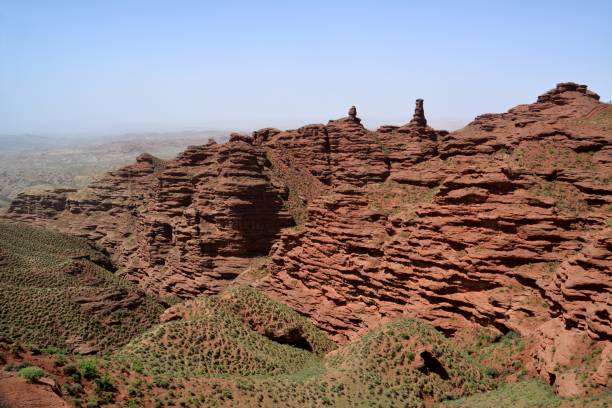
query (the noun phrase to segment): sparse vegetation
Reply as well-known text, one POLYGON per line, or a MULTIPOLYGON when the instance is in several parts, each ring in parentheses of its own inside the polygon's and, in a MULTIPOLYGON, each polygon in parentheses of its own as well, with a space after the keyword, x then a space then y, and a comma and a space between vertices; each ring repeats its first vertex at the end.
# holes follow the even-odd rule
POLYGON ((506 384, 502 384, 496 389, 488 392, 457 400, 442 403, 436 408, 553 408, 581 408, 585 407, 598 408, 604 408, 609 407, 612 402, 612 394, 607 392, 591 397, 583 397, 564 399, 555 394, 551 387, 540 380, 533 379, 514 383, 506 384))
MULTIPOLYGON (((411 319, 401 319, 378 329, 322 358, 312 352, 276 342, 254 331, 260 325, 251 317, 259 316, 274 327, 294 324, 292 319, 301 320, 294 312, 273 302, 251 288, 240 287, 219 298, 199 298, 201 311, 188 320, 163 324, 151 330, 125 347, 112 358, 114 370, 133 372, 133 362, 141 361, 147 373, 154 375, 153 386, 167 397, 157 397, 159 403, 181 401, 179 405, 190 406, 193 396, 183 399, 185 393, 178 384, 187 382, 191 389, 207 390, 197 401, 214 406, 223 406, 232 401, 232 406, 270 406, 282 404, 287 407, 314 406, 370 406, 373 402, 386 406, 423 406, 423 395, 438 401, 449 396, 457 397, 488 389, 495 385, 487 377, 484 368, 426 323, 411 319), (415 364, 416 356, 426 351, 442 367, 441 372, 436 368, 415 364), (178 383, 170 382, 166 376, 174 377, 178 383)), ((129 387, 131 396, 138 396, 137 386, 129 387)), ((318 341, 330 347, 332 343, 318 341)))
POLYGON ((21 368, 19 371, 19 376, 20 376, 30 382, 32 382, 36 380, 44 375, 44 371, 42 368, 35 366, 26 366, 28 367, 21 368))
MULTIPOLYGON (((503 385, 492 393, 469 397, 494 388, 512 373, 524 378, 522 363, 514 357, 524 349, 523 339, 512 331, 502 336, 484 330, 459 347, 426 323, 412 319, 399 319, 339 348, 306 318, 248 286, 233 286, 219 296, 203 297, 193 301, 192 315, 187 319, 158 324, 139 335, 162 309, 153 302, 122 317, 120 328, 107 328, 92 315, 83 314, 71 300, 77 296, 89 296, 109 288, 122 288, 129 291, 131 286, 97 264, 105 262, 100 254, 81 240, 18 224, 0 224, 0 235, 12 238, 0 240, 3 262, 0 266, 2 311, 0 327, 14 338, 38 346, 37 354, 50 359, 52 368, 67 380, 61 387, 76 405, 100 406, 116 403, 126 406, 140 406, 148 400, 153 406, 265 406, 308 407, 331 406, 344 407, 397 406, 424 407, 424 400, 439 401, 451 400, 459 406, 484 406, 492 398, 503 400, 514 394, 516 403, 533 398, 543 403, 565 404, 540 383, 527 381, 518 386, 503 385), (128 338, 132 340, 110 356, 76 358, 70 355, 66 341, 69 334, 79 334, 84 341, 96 340, 111 347, 128 338), (147 315, 142 327, 131 326, 147 315), (79 261, 77 274, 73 273, 75 257, 79 261), (63 331, 56 331, 60 321, 63 331)), ((25 360, 16 368, 21 376, 31 381, 45 374, 37 365, 25 360)), ((600 352, 596 347, 583 357, 584 370, 595 368, 600 352)))
POLYGON ((554 199, 554 204, 557 208, 574 213, 586 213, 588 210, 588 205, 585 201, 581 199, 581 195, 577 188, 568 183, 552 182, 543 181, 531 188, 530 192, 536 196, 548 197, 554 199))
POLYGON ((280 149, 277 151, 268 150, 266 156, 272 165, 272 178, 288 187, 289 191, 288 197, 285 202, 285 206, 293 218, 296 225, 301 225, 307 220, 307 207, 308 203, 325 192, 326 188, 322 182, 305 168, 297 164, 295 158, 287 151, 280 149))
POLYGON ((381 212, 388 217, 403 212, 412 212, 419 204, 431 202, 439 189, 433 188, 402 184, 389 180, 383 183, 368 185, 366 193, 371 208, 381 212))
MULTIPOLYGON (((352 342, 338 348, 320 330, 294 311, 273 301, 251 287, 236 286, 217 296, 199 298, 190 305, 192 312, 187 319, 158 324, 109 356, 76 358, 54 347, 38 354, 39 358, 66 358, 63 367, 54 368, 66 378, 62 388, 76 405, 101 406, 112 404, 126 406, 239 407, 265 406, 302 407, 385 407, 389 406, 426 407, 425 401, 444 407, 489 407, 493 400, 498 407, 559 407, 582 406, 566 404, 587 400, 565 400, 556 396, 549 387, 538 381, 528 380, 514 384, 504 384, 504 378, 523 369, 514 357, 524 349, 524 341, 516 332, 509 332, 503 336, 489 330, 479 330, 463 342, 451 341, 425 322, 415 319, 401 318, 371 331, 352 342), (298 332, 302 337, 286 338, 283 334, 298 332)), ((586 364, 594 365, 601 352, 598 347, 581 357, 586 364)), ((39 368, 25 359, 16 369, 39 368)))
POLYGON ((123 290, 126 294, 135 289, 133 285, 98 265, 108 262, 105 257, 81 239, 22 224, 0 223, 0 252, 2 259, 0 268, 0 332, 14 340, 41 347, 45 353, 60 354, 77 343, 93 343, 102 350, 119 346, 152 325, 163 308, 155 299, 145 296, 141 304, 132 310, 117 309, 107 314, 98 315, 85 312, 75 300, 94 297, 110 290, 123 290), (104 321, 115 321, 119 324, 107 325, 104 321))

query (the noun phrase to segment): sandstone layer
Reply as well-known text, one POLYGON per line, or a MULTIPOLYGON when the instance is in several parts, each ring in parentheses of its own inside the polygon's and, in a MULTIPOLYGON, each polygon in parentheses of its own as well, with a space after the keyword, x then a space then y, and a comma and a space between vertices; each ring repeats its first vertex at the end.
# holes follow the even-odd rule
MULTIPOLYGON (((612 106, 598 102, 598 96, 581 85, 565 83, 539 97, 536 103, 518 106, 505 113, 481 115, 463 129, 452 133, 434 131, 415 120, 402 127, 384 126, 373 135, 380 143, 390 170, 384 181, 353 182, 346 178, 333 191, 310 202, 307 220, 300 228, 284 233, 275 247, 268 277, 259 285, 270 294, 312 318, 340 342, 346 341, 387 319, 400 315, 422 317, 450 334, 473 325, 493 327, 504 333, 511 330, 537 338, 533 366, 554 384, 563 364, 551 364, 556 343, 574 339, 570 344, 583 350, 593 345, 608 350, 611 338, 612 288, 612 106), (552 337, 550 328, 539 329, 544 321, 555 326, 552 337)), ((354 154, 351 166, 365 168, 369 165, 354 154)), ((610 385, 609 373, 599 380, 600 386, 610 385)))
POLYGON ((174 160, 164 162, 147 154, 140 155, 135 164, 110 172, 82 191, 58 190, 37 195, 20 194, 7 212, 10 219, 35 223, 87 238, 109 253, 116 264, 126 276, 152 292, 190 297, 203 293, 216 293, 248 266, 252 258, 268 254, 272 241, 278 237, 279 230, 294 223, 282 204, 287 192, 285 187, 271 183, 270 165, 263 148, 253 144, 252 138, 234 135, 227 144, 210 143, 202 146, 191 146, 174 160))
MULTIPOLYGON (((275 298, 303 313, 342 343, 388 319, 403 315, 426 319, 448 334, 475 326, 490 327, 504 334, 511 330, 536 339, 531 367, 554 384, 568 384, 553 350, 562 344, 567 348, 609 348, 611 337, 612 283, 612 107, 583 85, 564 83, 538 97, 535 103, 516 106, 505 113, 481 115, 464 128, 451 133, 432 129, 427 124, 422 100, 417 100, 413 118, 403 126, 383 126, 374 132, 364 128, 353 106, 346 117, 289 131, 268 128, 254 132, 252 137, 233 135, 228 143, 193 146, 173 160, 163 163, 150 156, 141 156, 136 164, 110 173, 82 192, 60 191, 18 196, 7 215, 11 219, 37 223, 90 238, 108 251, 123 272, 149 291, 186 297, 218 292, 251 265, 253 259, 271 254, 266 276, 255 284, 275 298)), ((605 366, 593 381, 600 386, 610 385, 605 366)))

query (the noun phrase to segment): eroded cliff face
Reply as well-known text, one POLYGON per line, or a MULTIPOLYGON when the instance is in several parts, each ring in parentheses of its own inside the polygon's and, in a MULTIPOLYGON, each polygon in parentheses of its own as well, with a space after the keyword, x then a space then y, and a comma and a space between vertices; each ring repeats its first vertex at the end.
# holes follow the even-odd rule
POLYGON ((262 147, 254 146, 251 138, 235 135, 225 144, 208 143, 202 146, 192 146, 174 160, 164 162, 146 154, 139 156, 137 163, 109 173, 81 192, 63 190, 50 192, 39 195, 21 194, 8 211, 8 218, 43 225, 89 239, 108 252, 123 274, 151 292, 189 297, 204 293, 216 293, 246 268, 254 257, 267 255, 280 230, 294 223, 284 206, 286 187, 271 183, 270 164, 262 147))
MULTIPOLYGON (((426 318, 449 333, 475 323, 494 326, 503 331, 528 329, 533 316, 560 316, 568 327, 587 327, 594 338, 609 338, 612 333, 601 320, 609 321, 610 267, 609 246, 612 187, 610 107, 581 85, 563 84, 541 96, 535 104, 518 106, 506 113, 482 115, 465 128, 453 133, 431 131, 423 121, 414 120, 402 127, 383 127, 371 137, 382 146, 390 175, 362 183, 343 177, 336 189, 310 202, 307 222, 297 230, 285 233, 275 248, 270 275, 261 285, 270 293, 308 315, 342 341, 388 317, 405 314, 426 318)), ((356 154, 350 154, 355 167, 374 169, 356 154)))
MULTIPOLYGON (((192 146, 177 158, 164 164, 149 156, 141 156, 136 164, 108 174, 83 192, 51 192, 41 195, 21 195, 12 205, 8 217, 42 224, 90 238, 107 250, 125 273, 150 291, 187 297, 219 291, 250 265, 252 258, 271 254, 266 277, 254 283, 272 296, 308 316, 342 343, 391 318, 404 315, 426 319, 449 334, 475 326, 486 326, 502 332, 513 330, 534 338, 532 368, 559 385, 566 381, 557 368, 569 358, 553 351, 601 344, 610 355, 612 262, 612 107, 584 86, 566 82, 539 97, 536 103, 518 106, 505 113, 481 115, 463 129, 450 133, 428 128, 422 101, 418 100, 413 119, 404 126, 383 126, 374 133, 364 128, 353 107, 346 118, 286 131, 270 128, 255 131, 252 138, 234 135, 228 143, 192 146)), ((602 374, 593 381, 600 385, 609 384, 609 376, 602 374)))
POLYGON ((187 296, 193 296, 204 293, 216 293, 226 285, 248 266, 252 258, 267 255, 274 240, 278 238, 280 230, 294 223, 284 206, 284 200, 287 195, 286 187, 271 182, 270 164, 263 148, 254 145, 251 138, 233 135, 228 143, 220 145, 214 143, 189 149, 175 160, 168 162, 165 169, 158 177, 159 183, 141 219, 137 236, 140 250, 126 272, 138 278, 146 288, 159 292, 187 296))
MULTIPOLYGON (((502 332, 513 330, 534 339, 532 368, 560 387, 580 394, 574 381, 570 387, 561 366, 575 366, 571 355, 553 357, 558 345, 581 351, 594 343, 610 352, 612 272, 612 106, 598 102, 598 97, 581 85, 562 84, 538 98, 535 104, 517 106, 506 113, 482 115, 461 130, 452 133, 436 132, 415 121, 401 127, 384 126, 373 135, 382 145, 390 171, 384 182, 355 183, 350 180, 310 202, 306 224, 283 234, 274 251, 268 277, 259 284, 268 293, 314 319, 338 341, 345 342, 385 320, 400 315, 421 317, 450 334, 477 325, 493 327, 502 332)), ((592 381, 602 387, 610 384, 610 377, 605 374, 592 381)))

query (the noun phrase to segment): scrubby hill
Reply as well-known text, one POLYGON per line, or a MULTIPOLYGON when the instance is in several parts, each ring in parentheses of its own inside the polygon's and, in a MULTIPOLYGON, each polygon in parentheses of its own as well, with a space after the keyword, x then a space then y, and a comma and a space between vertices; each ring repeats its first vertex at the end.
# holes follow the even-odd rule
POLYGON ((604 394, 594 399, 562 399, 555 395, 549 386, 525 378, 526 373, 512 359, 524 350, 523 340, 516 334, 495 338, 483 332, 459 341, 448 339, 429 324, 418 319, 402 318, 390 322, 339 348, 307 319, 250 287, 236 286, 216 296, 207 296, 173 306, 163 314, 162 321, 114 352, 96 357, 82 357, 51 347, 39 351, 0 339, 0 362, 4 363, 5 376, 0 378, 0 390, 7 383, 21 385, 14 372, 25 373, 24 367, 39 367, 47 380, 38 383, 41 388, 55 383, 54 389, 74 406, 183 407, 376 407, 429 407, 439 403, 441 407, 491 406, 497 400, 501 407, 519 406, 562 407, 584 406, 603 407, 611 400, 604 394), (514 385, 504 385, 504 381, 519 378, 524 380, 514 385))
POLYGON ((163 308, 158 302, 128 282, 107 269, 111 267, 108 258, 83 240, 27 225, 1 222, 0 227, 0 333, 9 339, 40 347, 52 346, 83 352, 98 351, 118 347, 157 322, 163 308))
POLYGON ((450 402, 442 403, 435 408, 584 408, 588 407, 593 408, 608 408, 612 402, 612 394, 607 392, 591 397, 564 399, 555 394, 550 386, 539 380, 529 380, 520 382, 508 384, 503 384, 495 390, 450 402))
POLYGON ((243 285, 237 285, 229 288, 217 297, 203 297, 181 303, 165 311, 161 317, 162 321, 169 321, 179 319, 196 319, 220 314, 238 319, 250 329, 280 344, 287 344, 310 351, 321 356, 336 348, 336 344, 332 341, 308 319, 285 305, 274 301, 251 286, 243 285))
POLYGON ((319 363, 319 358, 308 351, 273 341, 253 330, 229 309, 223 307, 213 298, 201 298, 198 302, 201 309, 199 313, 184 320, 166 322, 149 331, 122 348, 114 357, 119 361, 143 367, 149 374, 184 378, 232 375, 248 376, 290 374, 319 363))
POLYGON ((190 303, 190 314, 159 324, 110 355, 96 359, 59 355, 53 356, 34 354, 24 350, 17 354, 10 354, 17 348, 0 345, 6 351, 1 357, 9 362, 9 370, 33 364, 42 367, 62 385, 65 399, 131 406, 146 406, 303 407, 359 407, 382 406, 423 407, 430 402, 470 395, 495 387, 495 380, 487 374, 486 368, 425 322, 411 319, 401 319, 380 327, 358 340, 338 349, 315 327, 302 317, 249 288, 236 288, 228 296, 204 297, 190 303), (318 348, 318 353, 279 341, 257 331, 258 325, 249 317, 259 313, 274 322, 277 332, 300 326, 305 336, 318 348))

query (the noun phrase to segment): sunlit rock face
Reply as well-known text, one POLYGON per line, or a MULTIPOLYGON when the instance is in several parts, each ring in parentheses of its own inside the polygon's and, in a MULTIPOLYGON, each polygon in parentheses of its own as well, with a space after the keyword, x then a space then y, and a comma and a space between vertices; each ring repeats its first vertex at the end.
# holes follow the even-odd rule
POLYGON ((426 319, 448 334, 474 326, 485 326, 503 332, 513 330, 540 340, 533 352, 536 369, 546 378, 558 378, 550 348, 585 341, 610 343, 612 247, 612 108, 584 86, 566 82, 540 96, 535 103, 516 106, 504 114, 482 114, 464 128, 451 133, 428 128, 422 100, 417 100, 413 117, 407 124, 383 126, 374 132, 364 128, 353 106, 346 117, 293 130, 262 129, 249 136, 233 135, 228 143, 191 146, 174 160, 163 162, 148 155, 140 156, 135 164, 106 174, 82 191, 58 191, 20 195, 10 207, 7 218, 41 224, 91 239, 110 254, 120 271, 150 291, 187 297, 220 291, 248 267, 254 258, 271 256, 264 268, 269 274, 253 284, 309 317, 341 343, 395 316, 412 316, 426 319))

